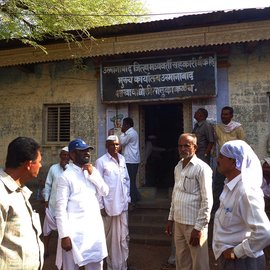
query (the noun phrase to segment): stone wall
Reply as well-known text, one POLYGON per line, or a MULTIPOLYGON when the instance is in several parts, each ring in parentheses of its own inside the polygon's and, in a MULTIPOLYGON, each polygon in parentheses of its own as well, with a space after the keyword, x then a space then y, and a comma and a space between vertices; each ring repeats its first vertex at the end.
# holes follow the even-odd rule
POLYGON ((270 92, 270 50, 269 46, 259 46, 249 53, 243 50, 243 46, 234 46, 229 59, 230 67, 228 70, 229 88, 229 94, 231 102, 231 106, 235 109, 235 114, 234 119, 242 123, 246 132, 247 140, 251 145, 260 158, 267 156, 267 139, 269 132, 269 125, 268 121, 269 109, 269 98, 267 93, 270 92))
MULTIPOLYGON (((69 103, 71 110, 71 139, 78 137, 82 137, 87 142, 95 146, 97 145, 97 111, 96 107, 97 95, 97 80, 94 66, 89 62, 81 69, 75 66, 73 61, 63 61, 51 63, 36 64, 31 67, 2 68, 0 75, 0 102, 1 106, 0 123, 0 167, 4 165, 7 146, 10 141, 18 136, 28 136, 33 138, 42 145, 43 167, 40 174, 40 178, 44 178, 49 166, 59 160, 58 154, 60 149, 66 145, 55 144, 53 145, 45 144, 43 140, 44 136, 43 131, 44 114, 43 109, 43 104, 56 104, 69 103)), ((93 153, 94 157, 97 154, 93 153)))

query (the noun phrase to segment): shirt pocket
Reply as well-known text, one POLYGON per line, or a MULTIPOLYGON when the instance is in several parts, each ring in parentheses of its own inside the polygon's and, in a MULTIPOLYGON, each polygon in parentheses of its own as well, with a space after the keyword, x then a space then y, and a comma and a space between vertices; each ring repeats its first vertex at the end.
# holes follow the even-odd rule
POLYGON ((229 227, 231 225, 232 217, 232 210, 231 210, 228 208, 221 208, 219 212, 218 213, 218 217, 220 224, 222 224, 223 227, 229 227))
POLYGON ((199 194, 200 188, 199 189, 199 184, 197 180, 198 179, 185 177, 183 183, 183 191, 187 193, 194 194, 199 194))

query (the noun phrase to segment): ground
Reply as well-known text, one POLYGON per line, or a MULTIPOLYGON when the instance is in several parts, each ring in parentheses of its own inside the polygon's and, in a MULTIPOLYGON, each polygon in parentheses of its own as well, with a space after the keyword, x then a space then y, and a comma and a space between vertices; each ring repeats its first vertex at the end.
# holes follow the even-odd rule
MULTIPOLYGON (((162 265, 166 263, 168 258, 170 255, 170 246, 154 245, 149 245, 134 243, 130 243, 129 249, 130 253, 128 261, 131 270, 160 270, 162 265)), ((49 252, 50 252, 49 256, 45 259, 44 266, 42 270, 57 270, 55 264, 55 260, 57 240, 57 233, 53 232, 50 243, 49 252)), ((30 203, 32 203, 33 207, 36 211, 40 213, 41 217, 41 221, 43 225, 44 211, 44 206, 41 201, 34 200, 30 203)), ((211 270, 216 270, 218 269, 211 249, 209 249, 210 267, 211 270)), ((268 262, 266 270, 270 270, 270 264, 268 262)), ((169 270, 174 270, 174 267, 170 267, 169 270)), ((165 268, 162 270, 166 270, 165 268)))

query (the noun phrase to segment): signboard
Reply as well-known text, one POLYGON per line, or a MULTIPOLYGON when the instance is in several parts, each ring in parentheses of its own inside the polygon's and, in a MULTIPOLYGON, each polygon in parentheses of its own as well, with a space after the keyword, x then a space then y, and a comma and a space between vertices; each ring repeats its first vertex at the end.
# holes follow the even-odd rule
POLYGON ((200 97, 208 97, 216 95, 216 58, 214 54, 203 54, 199 55, 190 55, 166 58, 144 59, 139 59, 127 61, 103 63, 100 70, 101 74, 101 81, 102 101, 107 103, 149 101, 150 100, 170 100, 200 97))

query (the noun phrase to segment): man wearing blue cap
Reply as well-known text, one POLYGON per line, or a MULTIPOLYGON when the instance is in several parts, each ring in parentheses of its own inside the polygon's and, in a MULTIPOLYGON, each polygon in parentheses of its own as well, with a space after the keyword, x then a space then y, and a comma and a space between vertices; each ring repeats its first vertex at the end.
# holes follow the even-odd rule
POLYGON ((63 263, 63 270, 77 270, 82 266, 87 270, 102 270, 103 266, 103 260, 107 255, 107 250, 103 222, 101 217, 99 204, 96 195, 105 196, 109 193, 109 188, 100 175, 98 171, 94 168, 90 162, 90 150, 94 149, 79 138, 70 142, 68 147, 71 160, 74 162, 70 164, 60 177, 57 187, 56 208, 56 218, 59 237, 57 252, 56 263, 59 270, 63 263))

